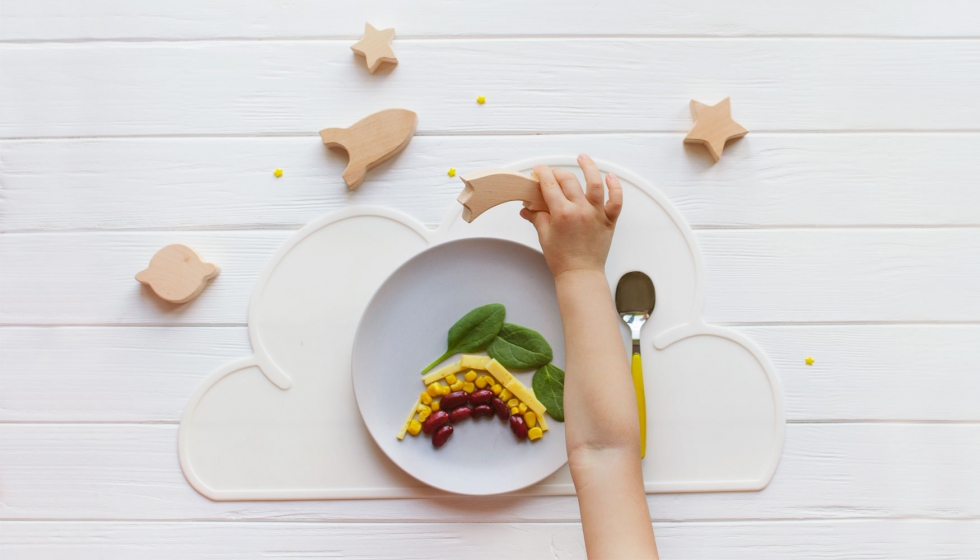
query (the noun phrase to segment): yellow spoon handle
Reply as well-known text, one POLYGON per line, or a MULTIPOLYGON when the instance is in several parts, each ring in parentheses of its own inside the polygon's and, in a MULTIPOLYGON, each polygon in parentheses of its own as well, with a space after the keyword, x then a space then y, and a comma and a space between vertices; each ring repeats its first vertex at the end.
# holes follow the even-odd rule
POLYGON ((632 358, 631 371, 636 394, 639 419, 641 451, 641 458, 645 458, 646 442, 646 413, 645 398, 641 354, 637 352, 632 354, 632 358))

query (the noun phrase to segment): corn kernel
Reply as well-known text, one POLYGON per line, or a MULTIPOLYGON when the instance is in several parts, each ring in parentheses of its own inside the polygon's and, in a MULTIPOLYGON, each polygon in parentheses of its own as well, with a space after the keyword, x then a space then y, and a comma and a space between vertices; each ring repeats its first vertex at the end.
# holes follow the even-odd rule
POLYGON ((429 410, 425 410, 418 413, 418 417, 419 421, 423 422, 427 420, 431 413, 429 410))
POLYGON ((464 382, 460 380, 455 382, 451 385, 451 389, 454 391, 459 391, 463 389, 464 382))
POLYGON ((409 433, 416 437, 421 430, 421 423, 417 420, 413 419, 410 423, 408 430, 409 433))
POLYGON ((504 401, 507 402, 513 397, 512 393, 508 390, 506 389, 502 389, 502 390, 499 394, 499 398, 504 401))
POLYGON ((534 428, 537 424, 537 417, 533 411, 526 411, 524 414, 524 419, 526 424, 528 428, 534 428))
POLYGON ((499 384, 495 384, 491 387, 491 391, 492 391, 494 395, 500 395, 503 389, 503 387, 499 384))
POLYGON ((541 438, 543 434, 542 430, 538 427, 533 427, 528 432, 528 436, 529 440, 533 441, 541 438))
POLYGON ((510 411, 511 413, 511 415, 518 415, 519 413, 519 409, 516 407, 511 407, 510 411))
POLYGON ((507 400, 507 405, 510 407, 516 407, 520 404, 519 400, 515 398, 510 398, 512 399, 507 400))
POLYGON ((431 406, 432 413, 433 412, 440 410, 440 402, 438 401, 432 401, 431 406))
POLYGON ((518 406, 519 409, 522 414, 526 413, 528 409, 527 410, 527 405, 524 403, 520 403, 518 406))
POLYGON ((442 385, 440 389, 441 389, 441 395, 446 396, 444 395, 448 395, 451 391, 450 387, 445 385, 442 385))
POLYGON ((475 371, 471 370, 472 371, 467 372, 464 376, 465 381, 469 382, 473 382, 475 381, 477 377, 477 373, 475 371))
POLYGON ((447 384, 452 385, 456 383, 457 382, 457 378, 455 374, 451 374, 447 376, 446 376, 445 380, 447 384))
POLYGON ((428 405, 432 403, 433 402, 432 397, 427 391, 423 391, 420 396, 420 401, 424 404, 428 405))
POLYGON ((420 403, 417 408, 418 412, 427 411, 431 412, 431 407, 428 406, 424 404, 420 403))
POLYGON ((433 383, 428 386, 427 390, 428 394, 432 397, 436 397, 441 395, 441 391, 439 383, 433 383))
POLYGON ((474 383, 468 382, 463 384, 463 390, 468 393, 472 393, 475 389, 475 387, 474 383))
POLYGON ((480 389, 484 389, 487 387, 487 383, 485 378, 481 377, 482 378, 478 378, 475 382, 476 387, 480 389))

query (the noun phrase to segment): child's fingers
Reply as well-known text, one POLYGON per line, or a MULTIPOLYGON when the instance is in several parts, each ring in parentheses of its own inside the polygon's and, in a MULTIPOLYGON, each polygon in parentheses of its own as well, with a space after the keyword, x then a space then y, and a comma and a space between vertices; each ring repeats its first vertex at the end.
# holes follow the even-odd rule
POLYGON ((574 174, 568 171, 561 169, 553 169, 553 173, 559 184, 565 196, 570 201, 575 202, 579 202, 585 199, 582 188, 574 174))
POLYGON ((601 174, 593 160, 587 154, 581 154, 578 158, 579 165, 583 172, 586 182, 586 197, 590 203, 598 209, 602 206, 604 197, 603 183, 601 174))
POLYGON ((622 188, 618 178, 612 173, 606 174, 606 182, 609 193, 609 198, 605 205, 605 213, 607 217, 611 222, 615 223, 621 213, 623 202, 623 197, 622 188))
POLYGON ((533 169, 538 179, 544 200, 550 211, 557 211, 567 200, 552 171, 548 166, 542 165, 538 165, 533 169))
POLYGON ((520 212, 521 217, 533 224, 535 228, 539 230, 542 228, 547 227, 550 223, 550 213, 543 211, 532 211, 524 207, 520 212))

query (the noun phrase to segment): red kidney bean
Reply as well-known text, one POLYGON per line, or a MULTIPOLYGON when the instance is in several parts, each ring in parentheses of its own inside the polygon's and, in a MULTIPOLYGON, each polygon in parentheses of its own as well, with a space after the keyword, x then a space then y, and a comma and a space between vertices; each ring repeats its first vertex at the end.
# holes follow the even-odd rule
POLYGON ((432 437, 432 443, 435 448, 440 448, 449 440, 452 435, 454 430, 453 426, 447 424, 441 427, 432 437))
POLYGON ((510 425, 514 434, 519 440, 523 440, 527 438, 528 429, 524 420, 520 415, 514 415, 510 417, 510 425))
POLYGON ((478 390, 469 395, 469 401, 473 406, 488 403, 494 398, 492 391, 484 389, 485 390, 478 390))
POLYGON ((493 409, 488 405, 482 404, 473 408, 472 414, 474 418, 487 417, 493 417, 494 413, 493 409))
POLYGON ((499 398, 495 397, 491 400, 491 404, 497 415, 500 419, 505 420, 510 416, 510 411, 506 404, 499 398))
POLYGON ((441 427, 449 422, 449 414, 442 410, 440 410, 430 414, 429 416, 423 424, 422 429, 425 434, 431 434, 441 427))
POLYGON ((440 402, 440 409, 443 410, 449 411, 465 404, 466 404, 469 399, 469 394, 464 391, 456 391, 443 396, 440 402))
POLYGON ((449 419, 451 423, 457 423, 466 419, 470 417, 473 412, 469 407, 463 406, 452 410, 449 415, 449 419))

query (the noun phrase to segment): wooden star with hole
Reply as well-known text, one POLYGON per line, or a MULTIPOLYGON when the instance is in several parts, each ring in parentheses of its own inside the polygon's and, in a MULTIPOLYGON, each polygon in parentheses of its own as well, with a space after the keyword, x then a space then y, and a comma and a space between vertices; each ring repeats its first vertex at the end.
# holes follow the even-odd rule
POLYGON ((385 62, 395 64, 398 62, 391 45, 391 41, 394 36, 394 28, 379 30, 375 29, 371 24, 366 23, 364 37, 350 47, 354 52, 365 57, 368 69, 372 74, 385 62))
POLYGON ((731 115, 730 98, 726 98, 718 104, 711 106, 692 100, 691 105, 692 114, 695 120, 695 125, 684 139, 684 143, 693 144, 704 144, 715 163, 719 160, 727 141, 747 135, 748 131, 732 119, 731 115))

